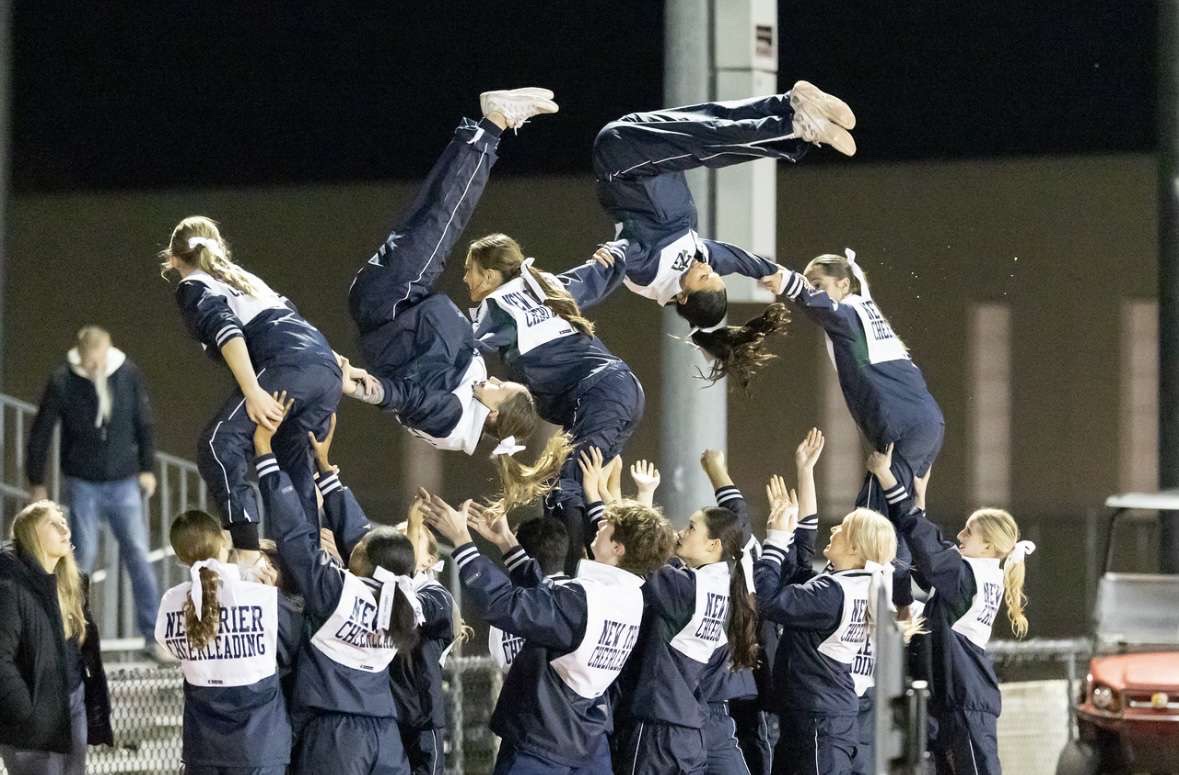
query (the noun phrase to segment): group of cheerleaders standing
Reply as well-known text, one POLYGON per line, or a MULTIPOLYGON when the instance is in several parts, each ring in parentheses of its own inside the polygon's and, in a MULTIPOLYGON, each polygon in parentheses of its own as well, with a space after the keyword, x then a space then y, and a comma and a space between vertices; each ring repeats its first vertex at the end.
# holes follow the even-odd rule
POLYGON ((193 578, 164 595, 156 636, 180 661, 185 681, 183 757, 188 773, 442 773, 446 721, 441 665, 466 630, 449 594, 434 578, 441 565, 432 532, 452 544, 465 599, 492 628, 491 651, 507 672, 490 727, 501 739, 496 773, 870 773, 876 591, 889 589, 921 674, 933 687, 931 749, 940 772, 997 772, 998 684, 985 648, 1003 602, 1016 634, 1023 635, 1023 557, 1031 549, 1007 511, 986 508, 971 515, 953 544, 925 515, 926 485, 943 436, 943 417, 906 349, 876 305, 853 254, 818 256, 801 273, 696 232, 696 211, 683 172, 765 158, 799 160, 813 143, 854 154, 854 115, 845 103, 802 80, 784 95, 626 115, 601 129, 592 152, 599 200, 616 223, 616 238, 597 247, 584 263, 556 275, 544 271, 506 234, 491 234, 469 244, 463 278, 476 309, 470 319, 435 286, 487 183, 504 132, 557 109, 550 91, 534 88, 484 93, 481 121, 462 120, 407 212, 354 277, 347 296, 365 369, 352 366, 285 298, 234 262, 215 222, 201 216, 182 220, 161 256, 178 277, 177 299, 189 332, 230 369, 238 387, 200 437, 199 466, 222 515, 185 511, 171 523, 171 544, 193 578), (813 472, 824 446, 815 429, 796 448, 797 489, 771 479, 765 541, 752 537, 751 509, 715 450, 700 459, 717 495, 676 534, 652 501, 659 475, 646 463, 633 468, 639 495, 621 497, 619 456, 644 414, 644 390, 627 364, 607 349, 584 313, 620 286, 674 309, 692 326, 691 341, 712 359, 711 374, 745 387, 769 356, 765 339, 786 329, 791 304, 823 328, 850 412, 873 449, 857 507, 832 529, 822 572, 812 570, 819 514, 813 472), (380 408, 435 448, 473 453, 487 437, 501 486, 492 500, 453 507, 436 494, 419 490, 404 524, 373 526, 330 461, 337 403, 344 393, 380 408), (750 276, 783 299, 743 325, 728 325, 724 275, 750 276), (545 516, 510 527, 512 509, 543 498, 545 516), (526 447, 541 419, 562 429, 536 453, 526 447), (497 352, 513 382, 490 377, 483 355, 497 352), (260 538, 251 467, 264 503, 269 539, 260 538), (471 529, 504 554, 501 567, 472 542, 471 529), (778 745, 771 754, 765 714, 778 717, 778 745), (912 598, 913 583, 928 593, 923 607, 912 598))

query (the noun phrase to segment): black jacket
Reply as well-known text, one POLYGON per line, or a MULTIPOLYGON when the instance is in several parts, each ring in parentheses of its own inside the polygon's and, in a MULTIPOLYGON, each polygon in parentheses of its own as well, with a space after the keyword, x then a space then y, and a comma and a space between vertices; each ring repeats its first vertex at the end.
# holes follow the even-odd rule
MULTIPOLYGON (((55 370, 46 386, 37 415, 28 437, 26 473, 31 484, 42 484, 54 427, 60 418, 62 426, 61 443, 61 469, 68 476, 95 482, 117 481, 153 470, 154 447, 151 410, 142 373, 122 352, 112 347, 109 355, 107 381, 112 403, 110 418, 96 426, 99 406, 94 382, 68 362, 55 370)), ((70 351, 70 361, 76 360, 76 351, 70 351)))
MULTIPOLYGON (((72 747, 63 622, 57 598, 55 576, 44 572, 34 560, 8 544, 0 552, 0 742, 28 750, 44 750, 65 753, 72 747)), ((90 745, 113 744, 108 690, 99 649, 99 636, 87 603, 85 607, 87 637, 81 648, 90 745)))

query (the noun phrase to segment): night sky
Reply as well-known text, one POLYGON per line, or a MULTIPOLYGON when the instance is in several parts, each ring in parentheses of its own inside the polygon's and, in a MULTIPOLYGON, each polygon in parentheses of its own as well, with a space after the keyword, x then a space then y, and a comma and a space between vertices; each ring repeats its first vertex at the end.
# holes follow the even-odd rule
MULTIPOLYGON (((491 88, 538 84, 556 90, 561 116, 529 126, 529 151, 501 162, 496 174, 588 171, 590 146, 598 126, 625 112, 660 107, 662 89, 662 3, 656 0, 475 2, 291 3, 62 2, 58 0, 16 0, 14 20, 13 184, 18 192, 300 183, 421 177, 433 161, 439 138, 463 114, 478 114, 477 92, 491 88)), ((803 77, 846 99, 858 113, 859 159, 871 161, 1017 154, 1151 151, 1155 143, 1154 78, 1155 4, 1143 0, 1096 2, 811 2, 780 3, 780 87, 803 77)), ((836 158, 818 153, 808 164, 836 158)))

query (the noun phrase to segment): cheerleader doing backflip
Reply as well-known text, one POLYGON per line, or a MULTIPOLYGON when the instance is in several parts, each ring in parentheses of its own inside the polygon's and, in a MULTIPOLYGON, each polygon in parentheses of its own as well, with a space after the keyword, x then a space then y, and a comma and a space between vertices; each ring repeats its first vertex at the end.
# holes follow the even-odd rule
POLYGON ((391 412, 402 425, 437 448, 472 453, 485 433, 508 443, 497 446, 496 459, 505 488, 505 507, 530 501, 546 490, 545 482, 562 464, 569 450, 563 436, 554 437, 533 466, 524 465, 505 453, 517 451, 515 442, 531 435, 537 424, 536 402, 525 385, 488 377, 487 367, 476 345, 470 322, 447 295, 434 290, 450 252, 468 222, 487 183, 503 129, 520 127, 529 117, 558 111, 549 90, 529 88, 481 94, 484 118, 477 123, 464 118, 415 199, 374 255, 357 270, 348 294, 350 313, 358 328, 360 348, 368 370, 352 369, 349 394, 391 412))
POLYGON ((475 321, 475 336, 481 348, 498 351, 511 372, 532 390, 540 417, 561 427, 576 447, 562 465, 556 486, 546 499, 546 513, 563 521, 571 539, 565 572, 572 573, 593 535, 586 518, 586 507, 577 455, 593 446, 609 459, 620 454, 642 417, 646 397, 636 375, 594 335, 594 325, 582 315, 582 310, 598 302, 622 281, 622 266, 618 244, 603 245, 587 263, 555 276, 536 269, 515 240, 503 234, 491 234, 472 243, 468 251, 464 278, 471 300, 479 304, 475 321))
POLYGON ((740 247, 700 236, 696 231, 697 211, 683 172, 700 167, 719 168, 759 158, 800 160, 810 144, 828 144, 847 155, 855 154, 855 143, 848 131, 855 126, 855 116, 844 102, 801 80, 788 93, 738 101, 709 103, 627 115, 604 126, 594 142, 593 161, 599 201, 616 223, 616 233, 625 241, 626 287, 662 305, 675 304, 677 313, 693 326, 692 341, 719 361, 711 377, 731 376, 744 386, 748 381, 744 360, 726 357, 755 347, 767 334, 784 330, 788 320, 783 307, 775 306, 744 326, 722 326, 728 306, 724 275, 739 274, 758 279, 775 276, 779 266, 740 247))

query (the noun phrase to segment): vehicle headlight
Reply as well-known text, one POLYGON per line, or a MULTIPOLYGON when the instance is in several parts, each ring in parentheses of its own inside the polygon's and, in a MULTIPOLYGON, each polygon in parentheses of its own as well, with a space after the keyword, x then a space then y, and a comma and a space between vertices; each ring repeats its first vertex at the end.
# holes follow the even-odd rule
POLYGON ((1093 689, 1092 696, 1094 706, 1100 709, 1109 711, 1116 710, 1118 705, 1118 695, 1108 686, 1098 685, 1093 689))

